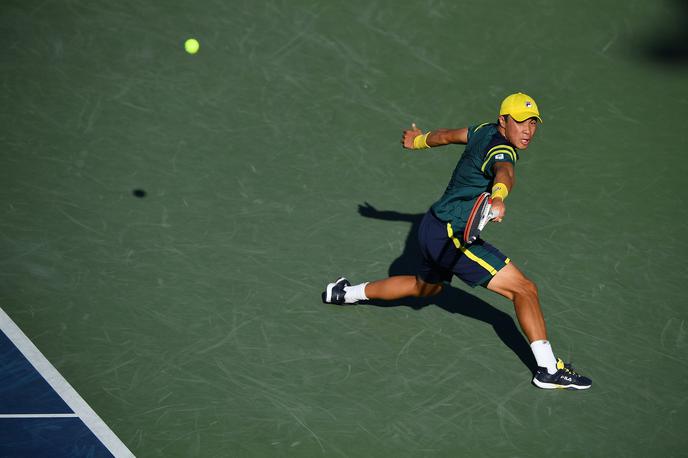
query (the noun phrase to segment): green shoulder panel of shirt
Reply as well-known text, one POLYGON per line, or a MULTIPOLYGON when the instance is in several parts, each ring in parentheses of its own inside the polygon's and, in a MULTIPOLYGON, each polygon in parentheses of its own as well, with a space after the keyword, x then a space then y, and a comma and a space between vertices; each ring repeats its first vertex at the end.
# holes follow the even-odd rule
POLYGON ((463 229, 466 223, 471 209, 476 198, 483 192, 489 192, 494 176, 493 165, 498 162, 507 162, 515 165, 519 157, 517 151, 499 132, 495 123, 483 123, 468 128, 468 142, 462 155, 455 168, 450 181, 442 197, 432 205, 432 210, 439 219, 446 222, 450 222, 455 230, 463 229))

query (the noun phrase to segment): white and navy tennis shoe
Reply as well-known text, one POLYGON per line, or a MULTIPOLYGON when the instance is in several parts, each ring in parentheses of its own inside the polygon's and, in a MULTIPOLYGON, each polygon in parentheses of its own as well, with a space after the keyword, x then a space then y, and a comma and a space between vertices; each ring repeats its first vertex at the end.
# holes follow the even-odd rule
POLYGON ((334 304, 341 305, 345 303, 345 295, 346 293, 344 288, 351 285, 349 281, 345 277, 341 277, 333 283, 329 283, 326 288, 326 289, 322 294, 322 299, 324 303, 329 303, 334 304))
POLYGON ((549 374, 546 368, 538 367, 532 380, 533 384, 542 389, 569 389, 582 390, 590 388, 593 385, 591 379, 581 375, 574 371, 570 364, 565 364, 561 359, 557 359, 557 371, 553 374, 549 374))

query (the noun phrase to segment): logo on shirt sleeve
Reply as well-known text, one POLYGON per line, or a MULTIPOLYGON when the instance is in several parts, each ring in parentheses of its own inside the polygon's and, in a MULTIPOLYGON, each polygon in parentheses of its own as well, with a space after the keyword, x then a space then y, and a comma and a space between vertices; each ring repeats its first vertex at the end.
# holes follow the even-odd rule
POLYGON ((505 157, 504 154, 499 154, 495 155, 495 160, 504 160, 505 157))

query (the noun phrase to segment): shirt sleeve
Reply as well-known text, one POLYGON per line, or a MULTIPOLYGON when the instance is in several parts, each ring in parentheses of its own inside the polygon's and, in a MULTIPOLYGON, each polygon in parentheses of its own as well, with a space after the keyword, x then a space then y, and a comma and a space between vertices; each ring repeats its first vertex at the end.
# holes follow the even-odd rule
POLYGON ((492 178, 494 175, 493 167, 495 163, 500 162, 515 164, 518 158, 517 152, 515 151, 513 147, 507 144, 498 144, 488 149, 481 167, 481 170, 484 175, 492 178))
POLYGON ((470 142, 472 135, 481 128, 490 124, 491 123, 484 123, 476 125, 470 126, 468 128, 467 138, 467 141, 470 142))

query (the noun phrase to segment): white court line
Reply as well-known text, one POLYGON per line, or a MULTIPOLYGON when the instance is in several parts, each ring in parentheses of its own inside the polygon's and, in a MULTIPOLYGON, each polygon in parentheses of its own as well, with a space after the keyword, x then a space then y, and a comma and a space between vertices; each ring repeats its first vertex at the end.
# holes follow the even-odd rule
POLYGON ((78 418, 78 415, 73 413, 74 414, 0 414, 0 419, 5 418, 78 418))
POLYGON ((134 455, 63 377, 19 328, 0 307, 0 328, 47 382, 105 446, 115 457, 134 457, 134 455))

